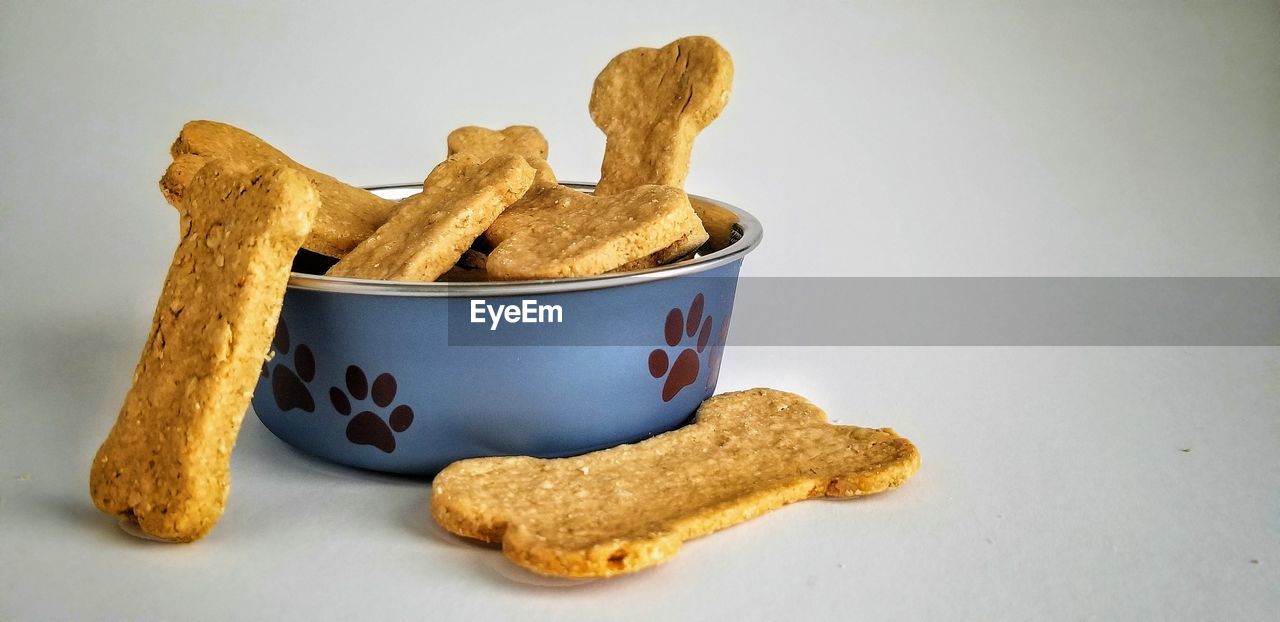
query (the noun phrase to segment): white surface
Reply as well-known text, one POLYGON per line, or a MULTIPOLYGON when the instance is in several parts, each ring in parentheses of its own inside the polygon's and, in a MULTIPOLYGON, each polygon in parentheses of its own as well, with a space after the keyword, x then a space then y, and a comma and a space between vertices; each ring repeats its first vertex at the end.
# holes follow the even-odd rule
POLYGON ((725 355, 722 389, 767 385, 804 393, 844 423, 893 426, 920 445, 925 464, 917 477, 895 493, 853 502, 806 502, 691 544, 669 565, 631 577, 570 587, 533 586, 493 551, 445 539, 429 526, 427 484, 327 466, 289 451, 249 416, 234 459, 235 486, 227 514, 208 540, 186 547, 130 539, 91 507, 85 487, 89 461, 118 409, 171 251, 176 218, 154 189, 174 133, 188 118, 213 117, 250 128, 309 164, 357 184, 418 179, 442 155, 444 134, 460 124, 536 123, 552 140, 551 162, 564 179, 593 179, 603 143, 584 110, 593 74, 617 51, 693 33, 713 34, 735 54, 737 77, 731 105, 697 144, 689 189, 745 206, 766 223, 766 244, 745 266, 751 275, 1277 275, 1280 264, 1280 9, 1272 2, 1033 6, 1023 3, 807 3, 802 7, 642 3, 608 8, 590 4, 320 8, 313 2, 209 7, 8 2, 0 12, 0 436, 0 619, 566 617, 813 618, 1084 618, 1263 619, 1280 607, 1280 357, 1276 348, 738 348, 725 355))

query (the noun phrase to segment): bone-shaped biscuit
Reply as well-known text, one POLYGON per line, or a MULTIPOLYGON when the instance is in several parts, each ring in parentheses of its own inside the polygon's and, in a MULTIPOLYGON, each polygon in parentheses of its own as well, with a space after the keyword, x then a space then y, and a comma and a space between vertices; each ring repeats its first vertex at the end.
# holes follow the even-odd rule
MULTIPOLYGON (((659 184, 682 188, 687 177, 692 147, 698 133, 718 116, 728 101, 733 75, 731 55, 710 37, 694 36, 679 39, 661 48, 635 48, 613 58, 595 80, 590 105, 591 116, 596 124, 606 135, 606 148, 596 195, 608 195, 646 184, 659 184)), ((693 252, 709 239, 706 231, 700 222, 676 242, 652 256, 622 269, 638 269, 669 263, 693 252)))
POLYGON ((901 485, 917 470, 920 458, 914 445, 891 430, 831 425, 821 409, 797 395, 768 388, 715 396, 701 405, 693 424, 645 441, 570 458, 495 457, 464 460, 446 467, 434 480, 431 508, 436 522, 455 534, 501 544, 504 554, 514 563, 541 574, 575 577, 604 577, 634 571, 666 561, 679 550, 683 542, 758 516, 786 504, 808 498, 868 495, 901 485))
POLYGON ((483 161, 467 151, 451 157, 436 167, 424 182, 422 192, 403 200, 397 212, 373 234, 330 268, 326 275, 367 279, 433 281, 453 267, 472 244, 494 221, 500 213, 522 196, 533 182, 535 171, 522 157, 501 154, 483 161))
POLYGON ((684 192, 669 187, 650 185, 607 197, 598 197, 557 185, 532 189, 520 202, 522 209, 516 220, 490 227, 485 237, 498 242, 485 263, 489 278, 496 280, 519 280, 585 276, 601 274, 665 248, 686 232, 697 218, 684 192))
POLYGON ((695 222, 692 227, 671 244, 659 250, 652 254, 627 263, 610 272, 624 272, 647 269, 671 263, 690 256, 706 242, 709 236, 706 230, 700 222, 695 222))
POLYGON ((670 246, 653 254, 625 264, 611 272, 625 272, 652 268, 679 260, 690 255, 695 251, 705 246, 706 252, 714 252, 727 247, 733 242, 732 232, 739 219, 733 212, 714 204, 691 196, 689 202, 697 214, 707 236, 702 244, 697 243, 695 238, 687 234, 670 246))
POLYGON ((540 172, 534 183, 524 196, 501 214, 484 233, 484 237, 491 247, 496 247, 515 234, 541 227, 548 228, 556 226, 564 217, 564 213, 568 208, 587 200, 578 195, 584 194, 556 183, 542 183, 543 178, 540 172))
POLYGON ((501 130, 493 130, 476 126, 466 126, 454 130, 447 137, 448 155, 451 156, 464 151, 473 153, 484 159, 502 154, 518 155, 527 159, 533 158, 545 160, 548 154, 548 145, 546 140, 537 128, 530 126, 510 126, 501 130))
POLYGON ((728 101, 733 75, 732 59, 726 51, 710 37, 694 36, 679 39, 661 48, 636 48, 616 56, 596 78, 590 102, 592 120, 606 135, 606 149, 597 194, 608 195, 646 184, 659 184, 682 188, 687 175, 691 151, 696 135, 718 116, 728 101))
POLYGON ((689 196, 690 203, 697 215, 707 237, 704 243, 698 245, 687 235, 670 246, 654 254, 628 263, 610 272, 625 272, 652 268, 693 256, 693 252, 701 248, 709 253, 721 250, 732 244, 735 240, 733 236, 733 226, 739 222, 739 218, 732 211, 696 197, 689 196))
POLYGON ((99 450, 90 471, 90 494, 100 511, 134 520, 143 532, 161 540, 195 541, 211 530, 223 511, 229 485, 229 457, 275 329, 292 261, 320 208, 318 193, 303 174, 293 169, 269 164, 252 170, 233 163, 210 161, 190 180, 183 191, 181 238, 158 301, 150 333, 116 423, 99 450))
POLYGON ((191 121, 184 126, 171 148, 174 161, 160 181, 161 191, 169 202, 180 209, 185 191, 195 173, 210 159, 226 159, 252 166, 271 164, 297 169, 309 179, 318 191, 321 201, 321 211, 304 246, 309 250, 333 257, 341 257, 370 235, 391 216, 397 206, 397 202, 379 197, 365 190, 348 185, 332 177, 301 165, 253 134, 227 124, 211 121, 191 121))

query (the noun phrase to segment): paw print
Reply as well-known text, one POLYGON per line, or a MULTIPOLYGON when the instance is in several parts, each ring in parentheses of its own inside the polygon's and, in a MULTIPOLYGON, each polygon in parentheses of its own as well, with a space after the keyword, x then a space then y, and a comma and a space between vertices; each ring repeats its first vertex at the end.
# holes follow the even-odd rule
POLYGON ((353 444, 373 446, 388 454, 396 449, 395 434, 406 431, 414 421, 414 411, 407 405, 401 404, 391 410, 386 421, 370 410, 363 410, 352 417, 353 407, 352 400, 362 401, 370 397, 376 407, 385 409, 394 401, 397 390, 396 380, 389 372, 376 376, 370 388, 367 377, 360 367, 352 365, 346 369, 345 380, 346 390, 336 387, 330 388, 330 399, 334 407, 341 415, 351 417, 346 428, 346 436, 353 444))
POLYGON ((291 343, 286 323, 282 320, 278 323, 277 331, 272 343, 275 355, 271 361, 264 362, 261 375, 265 377, 270 377, 273 395, 277 405, 283 411, 288 411, 296 408, 309 413, 315 411, 315 400, 306 385, 315 378, 315 358, 309 347, 304 344, 298 344, 292 355, 292 369, 281 359, 290 354, 291 343))
POLYGON ((665 349, 655 349, 649 354, 648 361, 649 372, 656 379, 666 376, 662 391, 663 402, 670 401, 682 390, 696 381, 700 370, 700 356, 710 340, 713 322, 710 316, 702 318, 705 302, 703 294, 699 293, 695 296, 686 315, 677 308, 671 309, 666 318, 664 330, 665 340, 668 346, 675 347, 687 338, 693 338, 696 334, 696 351, 694 344, 687 344, 672 364, 665 349))

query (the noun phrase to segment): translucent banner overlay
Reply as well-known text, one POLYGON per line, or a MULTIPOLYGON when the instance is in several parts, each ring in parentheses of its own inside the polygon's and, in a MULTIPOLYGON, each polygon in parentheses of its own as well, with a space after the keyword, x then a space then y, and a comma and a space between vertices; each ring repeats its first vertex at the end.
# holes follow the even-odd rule
MULTIPOLYGON (((728 346, 1280 346, 1280 278, 1248 277, 1093 278, 1089 277, 983 278, 866 278, 796 277, 742 278, 734 282, 714 277, 685 277, 682 284, 713 291, 737 288, 730 320, 724 310, 707 308, 717 335, 729 320, 728 346)), ((639 285, 620 288, 537 296, 490 298, 480 307, 471 299, 454 299, 449 302, 448 335, 449 345, 536 346, 648 346, 663 342, 666 318, 673 309, 688 319, 689 295, 639 285), (622 303, 616 291, 626 289, 632 298, 622 303)))

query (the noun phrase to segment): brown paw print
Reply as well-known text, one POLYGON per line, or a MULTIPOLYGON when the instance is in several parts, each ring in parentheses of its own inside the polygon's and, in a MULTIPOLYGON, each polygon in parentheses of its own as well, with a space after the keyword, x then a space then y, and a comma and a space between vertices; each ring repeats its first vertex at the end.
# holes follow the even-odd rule
POLYGON ((700 356, 710 340, 713 321, 710 315, 703 319, 704 295, 700 293, 695 296, 686 314, 677 308, 671 309, 666 318, 664 329, 664 337, 668 346, 675 347, 687 338, 692 338, 696 335, 696 351, 694 344, 687 344, 672 364, 665 349, 655 349, 649 354, 648 361, 649 372, 655 378, 666 377, 662 390, 663 401, 670 401, 684 388, 693 384, 699 375, 700 367, 700 356))
MULTIPOLYGON (((395 434, 406 431, 413 423, 415 412, 407 405, 401 404, 391 410, 386 421, 370 410, 363 410, 352 417, 346 428, 346 436, 353 444, 373 446, 388 454, 396 449, 395 434)), ((397 390, 396 379, 389 373, 384 373, 376 377, 370 387, 367 377, 360 367, 352 365, 346 369, 345 380, 346 390, 336 387, 330 388, 330 399, 335 409, 343 416, 352 416, 353 400, 360 401, 370 398, 377 407, 385 409, 394 401, 397 390)))
POLYGON ((307 384, 315 378, 315 358, 310 348, 304 344, 298 344, 292 355, 292 369, 284 360, 290 353, 291 344, 287 326, 283 320, 278 323, 277 331, 272 343, 275 355, 268 363, 264 361, 261 376, 270 377, 273 396, 278 407, 283 411, 288 411, 296 408, 309 413, 315 411, 315 402, 307 384))

